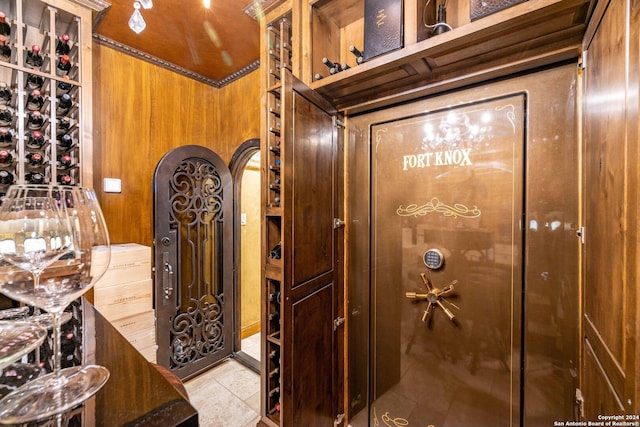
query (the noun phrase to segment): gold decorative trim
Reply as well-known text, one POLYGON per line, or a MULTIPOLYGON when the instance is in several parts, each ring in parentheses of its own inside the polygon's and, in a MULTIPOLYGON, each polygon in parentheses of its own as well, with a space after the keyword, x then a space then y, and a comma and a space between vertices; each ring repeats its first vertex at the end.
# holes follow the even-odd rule
POLYGON ((462 204, 457 203, 452 206, 447 205, 441 202, 437 197, 433 197, 429 202, 420 206, 416 204, 411 204, 404 207, 400 205, 395 213, 400 216, 412 216, 416 217, 420 216, 424 216, 432 212, 437 212, 442 214, 447 217, 477 218, 481 216, 481 210, 475 205, 470 208, 462 204))
POLYGON ((495 109, 500 112, 506 109, 506 116, 509 122, 511 123, 514 135, 516 132, 516 122, 515 107, 512 103, 507 105, 501 106, 497 106, 495 109))

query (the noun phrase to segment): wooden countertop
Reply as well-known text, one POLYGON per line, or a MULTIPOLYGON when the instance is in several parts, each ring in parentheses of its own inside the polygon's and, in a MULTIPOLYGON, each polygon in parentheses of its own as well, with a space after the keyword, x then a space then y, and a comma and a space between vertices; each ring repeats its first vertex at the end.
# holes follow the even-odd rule
MULTIPOLYGON (((91 304, 82 299, 79 312, 82 319, 82 353, 83 364, 96 364, 106 367, 110 372, 110 378, 104 386, 82 406, 64 414, 63 418, 81 419, 81 425, 104 426, 198 426, 198 413, 193 407, 168 380, 129 343, 91 304)), ((4 374, 0 379, 0 387, 7 382, 4 374)), ((52 420, 45 420, 38 424, 29 425, 48 425, 52 420)))

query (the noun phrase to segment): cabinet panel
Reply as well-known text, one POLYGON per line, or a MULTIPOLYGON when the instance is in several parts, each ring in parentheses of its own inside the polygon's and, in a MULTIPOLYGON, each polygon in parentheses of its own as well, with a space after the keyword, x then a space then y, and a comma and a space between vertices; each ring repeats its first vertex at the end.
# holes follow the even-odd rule
POLYGON ((333 265, 333 227, 334 179, 334 133, 331 116, 316 107, 302 96, 294 95, 294 116, 296 120, 293 138, 293 164, 292 179, 294 195, 292 202, 293 221, 292 226, 292 237, 295 243, 292 263, 293 273, 292 281, 293 288, 332 269, 333 265))
POLYGON ((329 375, 333 370, 333 312, 332 308, 334 298, 333 283, 329 283, 318 291, 292 304, 291 325, 292 330, 290 360, 287 366, 291 366, 291 396, 292 400, 291 417, 291 424, 286 421, 290 418, 285 418, 285 425, 298 426, 333 426, 333 377, 329 375))
POLYGON ((583 72, 584 168, 584 217, 586 236, 584 248, 583 335, 582 387, 585 419, 592 420, 604 413, 637 414, 640 407, 638 400, 638 357, 636 344, 638 336, 637 266, 638 178, 636 165, 638 156, 637 139, 638 102, 637 69, 640 50, 638 46, 638 25, 639 7, 634 1, 630 3, 611 1, 601 3, 603 14, 594 23, 593 37, 586 40, 588 62, 583 72))

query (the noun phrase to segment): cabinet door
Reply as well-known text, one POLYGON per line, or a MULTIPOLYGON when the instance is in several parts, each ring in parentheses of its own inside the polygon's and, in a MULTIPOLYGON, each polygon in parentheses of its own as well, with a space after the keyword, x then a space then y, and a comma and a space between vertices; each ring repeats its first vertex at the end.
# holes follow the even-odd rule
POLYGON ((286 71, 283 74, 282 99, 282 112, 283 140, 282 144, 283 202, 283 327, 282 378, 283 382, 282 425, 293 426, 333 426, 336 415, 342 413, 340 393, 343 378, 339 377, 341 362, 337 350, 342 339, 342 326, 334 328, 334 320, 342 315, 342 229, 334 226, 334 218, 340 218, 342 201, 341 152, 336 112, 325 102, 286 71))
POLYGON ((632 2, 631 10, 625 2, 610 1, 602 6, 605 11, 592 39, 585 41, 588 51, 588 62, 584 71, 584 219, 586 230, 583 269, 583 359, 581 388, 584 396, 584 420, 595 420, 601 414, 638 414, 638 361, 636 341, 638 336, 637 233, 637 141, 638 135, 637 84, 632 82, 637 81, 638 54, 638 3, 632 2))

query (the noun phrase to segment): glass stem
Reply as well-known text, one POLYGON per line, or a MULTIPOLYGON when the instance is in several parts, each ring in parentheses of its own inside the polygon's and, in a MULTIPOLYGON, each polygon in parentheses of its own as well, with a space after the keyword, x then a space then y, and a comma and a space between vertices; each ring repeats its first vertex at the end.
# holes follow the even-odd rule
POLYGON ((53 370, 56 378, 60 378, 61 364, 61 315, 59 312, 52 313, 53 344, 54 353, 53 356, 53 370))

